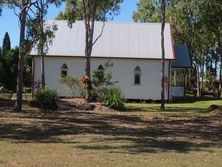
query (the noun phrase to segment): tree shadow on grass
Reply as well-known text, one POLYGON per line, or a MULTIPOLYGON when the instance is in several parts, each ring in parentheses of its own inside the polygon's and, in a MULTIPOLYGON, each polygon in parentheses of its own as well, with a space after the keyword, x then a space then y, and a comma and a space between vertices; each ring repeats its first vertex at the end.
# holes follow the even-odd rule
POLYGON ((204 101, 219 100, 220 100, 220 99, 213 97, 206 97, 208 96, 200 97, 187 96, 183 97, 177 97, 172 99, 172 102, 175 103, 192 103, 204 101))
POLYGON ((48 113, 36 113, 30 112, 18 113, 4 112, 0 113, 0 140, 8 140, 13 142, 44 143, 61 143, 74 144, 77 148, 86 150, 106 150, 110 152, 125 152, 134 154, 143 153, 153 153, 173 151, 185 153, 191 151, 208 150, 211 148, 222 146, 222 129, 221 116, 194 115, 190 114, 173 114, 141 115, 129 113, 121 113, 117 112, 107 113, 91 112, 72 110, 60 111, 48 113), (89 141, 85 142, 74 140, 76 135, 87 135, 89 141), (71 136, 74 138, 70 139, 63 136, 71 136))
MULTIPOLYGON (((172 112, 177 113, 175 112, 182 113, 187 113, 191 112, 200 113, 206 113, 207 111, 207 109, 195 107, 170 107, 172 106, 168 107, 168 105, 165 110, 165 112, 172 112)), ((155 113, 162 112, 159 107, 160 106, 149 107, 151 106, 143 107, 139 107, 131 106, 129 107, 128 107, 123 111, 128 112, 146 112, 155 113)))
MULTIPOLYGON (((75 147, 86 150, 107 150, 112 153, 128 153, 132 154, 147 153, 151 153, 168 152, 172 151, 180 153, 187 153, 190 151, 202 151, 206 148, 211 147, 211 143, 197 144, 187 141, 181 141, 165 139, 160 139, 162 140, 156 139, 146 139, 137 137, 132 139, 132 138, 127 137, 123 138, 119 137, 115 137, 107 140, 102 141, 105 142, 117 142, 128 141, 132 142, 130 144, 126 145, 125 144, 116 146, 112 146, 105 144, 98 145, 88 144, 83 145, 82 143, 75 147)), ((209 151, 211 150, 206 150, 209 151)))

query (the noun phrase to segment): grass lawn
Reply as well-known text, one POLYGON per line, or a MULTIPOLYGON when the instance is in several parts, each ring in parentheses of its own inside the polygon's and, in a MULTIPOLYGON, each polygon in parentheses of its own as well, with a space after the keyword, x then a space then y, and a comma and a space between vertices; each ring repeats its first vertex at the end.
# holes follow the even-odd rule
POLYGON ((166 112, 159 112, 159 104, 126 104, 127 108, 126 112, 107 112, 79 111, 74 109, 53 111, 49 113, 43 113, 36 109, 25 108, 25 112, 21 113, 17 113, 11 112, 11 106, 0 106, 0 166, 16 167, 19 166, 38 166, 45 167, 52 166, 99 167, 141 167, 145 166, 154 167, 218 167, 222 166, 222 115, 214 115, 206 112, 208 107, 212 104, 222 105, 220 100, 207 100, 196 102, 188 103, 166 104, 167 109, 166 112))

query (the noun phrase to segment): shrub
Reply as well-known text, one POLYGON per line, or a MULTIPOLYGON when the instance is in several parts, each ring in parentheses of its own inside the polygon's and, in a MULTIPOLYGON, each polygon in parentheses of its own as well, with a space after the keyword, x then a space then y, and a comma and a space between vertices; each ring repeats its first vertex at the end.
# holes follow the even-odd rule
POLYGON ((0 86, 0 94, 2 98, 6 99, 10 99, 10 101, 13 95, 13 91, 10 91, 5 88, 2 86, 0 86))
POLYGON ((57 105, 58 97, 56 92, 47 88, 44 90, 42 89, 37 91, 34 96, 34 103, 36 103, 37 107, 44 109, 57 109, 58 106, 57 105))
POLYGON ((106 90, 108 88, 98 88, 100 87, 92 89, 91 94, 91 100, 99 102, 103 102, 105 98, 106 90))
POLYGON ((77 77, 65 76, 67 77, 62 77, 60 78, 60 82, 64 84, 69 88, 71 92, 73 97, 77 97, 79 94, 79 93, 81 94, 83 88, 80 83, 80 81, 77 77))
POLYGON ((91 96, 92 100, 103 102, 105 98, 106 90, 109 87, 114 86, 115 83, 117 83, 117 81, 112 81, 112 75, 110 71, 108 71, 108 67, 109 68, 113 66, 113 63, 112 63, 108 61, 108 62, 103 65, 103 67, 101 64, 97 70, 93 71, 92 80, 93 88, 94 88, 91 92, 91 96))
POLYGON ((108 62, 103 65, 105 66, 101 66, 102 68, 103 69, 98 69, 94 71, 93 72, 92 78, 92 82, 95 88, 99 87, 103 87, 112 86, 116 83, 118 82, 116 81, 112 81, 112 74, 108 69, 113 66, 113 63, 112 63, 108 61, 108 62))
POLYGON ((122 109, 124 107, 123 100, 121 96, 121 92, 120 89, 112 87, 113 88, 109 88, 105 89, 105 97, 104 101, 107 106, 114 109, 122 109))

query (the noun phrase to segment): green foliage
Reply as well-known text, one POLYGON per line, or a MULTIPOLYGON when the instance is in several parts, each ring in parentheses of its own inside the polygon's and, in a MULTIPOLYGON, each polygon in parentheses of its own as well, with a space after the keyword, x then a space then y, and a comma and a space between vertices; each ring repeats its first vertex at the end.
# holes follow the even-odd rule
POLYGON ((71 92, 73 97, 77 97, 83 90, 82 86, 81 86, 79 78, 75 77, 67 76, 66 77, 62 77, 60 78, 60 82, 64 84, 69 88, 71 92))
POLYGON ((2 53, 4 57, 5 56, 8 50, 9 51, 11 49, 11 45, 10 38, 8 32, 6 32, 3 39, 2 49, 2 53))
POLYGON ((11 99, 13 95, 13 91, 8 90, 4 88, 4 87, 0 85, 0 96, 4 99, 11 99))
POLYGON ((57 29, 57 26, 54 24, 46 26, 44 26, 45 22, 45 20, 41 20, 40 18, 34 18, 36 19, 29 20, 27 21, 27 25, 28 29, 27 33, 30 41, 32 41, 33 44, 36 45, 37 50, 39 55, 45 55, 48 51, 48 47, 51 43, 52 45, 52 40, 54 37, 54 33, 57 29))
MULTIPOLYGON (((204 0, 196 1, 188 0, 180 1, 174 0, 170 0, 166 8, 166 21, 172 24, 172 30, 175 43, 182 43, 188 45, 189 48, 192 55, 196 57, 200 60, 203 53, 207 51, 212 44, 212 37, 211 33, 207 32, 204 22, 200 18, 199 20, 201 14, 204 7, 204 0)), ((140 0, 138 4, 138 11, 134 13, 133 17, 135 21, 140 22, 161 22, 160 7, 160 1, 154 0, 140 0)), ((212 18, 211 16, 207 18, 212 18)))
POLYGON ((1 58, 0 59, 0 84, 2 84, 1 82, 2 80, 1 81, 1 76, 3 73, 3 68, 1 58))
MULTIPOLYGON (((175 0, 169 0, 166 9, 166 21, 171 23, 172 27, 173 37, 175 43, 188 45, 190 53, 192 57, 193 64, 200 69, 204 67, 208 60, 206 57, 210 48, 215 50, 217 48, 222 48, 222 19, 221 14, 222 10, 221 5, 221 0, 200 0, 196 1, 190 0, 185 0, 181 1, 175 0)), ((137 22, 161 22, 161 5, 159 0, 139 0, 138 7, 138 11, 134 12, 133 19, 137 22)), ((218 75, 217 71, 218 65, 222 64, 222 63, 218 63, 218 58, 213 58, 213 62, 211 61, 207 68, 211 68, 211 72, 218 75), (212 68, 215 67, 215 69, 212 68)), ((197 75, 195 71, 191 75, 197 75)), ((197 86, 200 84, 196 84, 197 86)), ((196 89, 199 90, 199 88, 196 89)))
POLYGON ((110 88, 105 89, 105 97, 104 101, 107 106, 114 109, 121 109, 125 106, 124 105, 120 89, 112 87, 110 88))
POLYGON ((113 63, 112 63, 108 61, 108 62, 105 63, 104 66, 101 66, 100 64, 100 68, 102 69, 98 69, 94 71, 93 72, 92 78, 93 86, 97 88, 98 87, 104 87, 114 85, 112 84, 117 83, 112 81, 112 75, 110 71, 108 72, 107 73, 108 68, 112 67, 113 65, 113 63))
POLYGON ((2 48, 0 46, 0 60, 2 56, 2 48))
POLYGON ((159 1, 155 0, 140 0, 138 4, 137 3, 138 9, 138 11, 133 13, 133 17, 134 21, 139 22, 159 22, 161 21, 160 10, 160 6, 161 6, 159 1))
POLYGON ((53 90, 51 90, 47 88, 45 90, 41 89, 37 91, 34 95, 33 99, 35 103, 36 103, 39 108, 46 109, 57 109, 57 105, 58 97, 57 93, 53 90))
POLYGON ((0 76, 0 82, 4 87, 6 90, 11 91, 15 91, 16 89, 16 82, 17 72, 18 60, 19 50, 20 49, 16 48, 8 51, 7 52, 1 59, 0 76))
MULTIPOLYGON (((92 10, 94 1, 86 1, 87 7, 87 13, 84 13, 85 10, 84 9, 83 1, 79 0, 67 0, 66 3, 66 7, 64 12, 59 12, 58 17, 57 15, 56 19, 61 20, 68 20, 70 24, 71 23, 75 22, 77 20, 82 20, 86 17, 83 16, 88 15, 91 19, 93 11, 92 10)), ((104 21, 110 19, 112 19, 115 15, 119 14, 120 4, 121 4, 123 0, 111 0, 113 1, 107 0, 97 0, 96 3, 96 7, 95 20, 100 21, 104 21)))
POLYGON ((120 109, 124 107, 123 101, 120 89, 114 87, 114 84, 118 82, 116 81, 112 81, 112 75, 110 71, 107 69, 113 66, 113 63, 112 63, 108 61, 108 62, 103 65, 105 66, 100 65, 98 69, 94 71, 93 72, 92 82, 93 84, 94 89, 92 91, 92 98, 97 101, 104 102, 108 107, 116 109, 120 109))
POLYGON ((112 81, 112 75, 110 71, 108 71, 108 67, 109 68, 113 66, 113 63, 112 63, 108 61, 108 62, 103 65, 104 66, 100 65, 98 70, 93 71, 92 80, 93 88, 94 88, 91 93, 92 93, 92 99, 98 101, 104 101, 105 97, 105 90, 106 88, 114 85, 118 81, 112 81))

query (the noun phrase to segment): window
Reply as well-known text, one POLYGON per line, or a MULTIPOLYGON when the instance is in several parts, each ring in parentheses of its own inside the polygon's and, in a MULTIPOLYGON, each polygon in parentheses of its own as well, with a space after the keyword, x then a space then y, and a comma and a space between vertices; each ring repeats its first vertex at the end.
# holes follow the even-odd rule
POLYGON ((100 71, 104 71, 104 69, 103 65, 99 65, 98 70, 100 71))
POLYGON ((61 68, 61 77, 66 77, 67 76, 68 68, 66 64, 63 64, 61 68))
POLYGON ((141 70, 139 66, 137 66, 134 71, 134 84, 136 85, 140 85, 141 83, 141 70))

